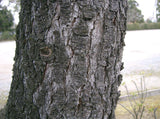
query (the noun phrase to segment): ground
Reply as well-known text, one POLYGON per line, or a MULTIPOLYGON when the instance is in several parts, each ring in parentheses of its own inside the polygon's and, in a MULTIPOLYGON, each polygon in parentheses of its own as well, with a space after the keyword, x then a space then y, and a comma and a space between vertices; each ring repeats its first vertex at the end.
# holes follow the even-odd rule
MULTIPOLYGON (((154 109, 157 108, 156 114, 157 118, 158 119, 160 119, 160 96, 151 96, 153 97, 148 97, 145 101, 144 106, 145 104, 145 110, 143 116, 143 118, 141 119, 154 119, 154 109)), ((116 115, 117 119, 132 119, 131 113, 130 115, 129 112, 123 108, 120 104, 124 105, 126 107, 132 112, 133 112, 131 108, 130 102, 127 100, 128 101, 119 102, 119 104, 117 106, 116 111, 116 115)))
MULTIPOLYGON (((156 89, 160 89, 160 42, 160 38, 159 34, 160 30, 149 30, 145 31, 127 31, 126 37, 125 40, 126 45, 124 49, 124 53, 123 60, 125 69, 122 72, 124 77, 123 80, 122 84, 126 84, 129 90, 129 91, 134 92, 137 90, 132 82, 133 79, 140 87, 139 83, 141 79, 145 79, 147 89, 149 90, 156 89)), ((0 42, 0 109, 4 107, 5 103, 6 103, 12 77, 12 68, 15 49, 15 42, 13 41, 8 41, 6 42, 0 42)), ((119 104, 116 111, 117 116, 118 115, 117 119, 121 119, 122 116, 124 119, 125 115, 127 118, 129 114, 123 109, 122 109, 119 104)), ((150 101, 148 102, 149 106, 153 106, 151 105, 155 103, 150 103, 150 102, 155 102, 154 100, 155 99, 160 99, 160 96, 156 97, 152 97, 150 101)), ((123 96, 126 94, 124 86, 125 85, 121 85, 119 89, 121 90, 123 96)), ((129 102, 121 102, 125 105, 129 102)), ((157 104, 160 104, 160 102, 156 102, 157 104)), ((158 113, 159 115, 159 111, 158 109, 158 113)))

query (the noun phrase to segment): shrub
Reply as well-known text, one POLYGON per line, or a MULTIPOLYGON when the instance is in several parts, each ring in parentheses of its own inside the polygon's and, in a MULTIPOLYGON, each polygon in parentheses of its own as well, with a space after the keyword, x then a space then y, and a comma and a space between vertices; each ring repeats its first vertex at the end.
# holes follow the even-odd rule
POLYGON ((1 33, 0 36, 0 41, 13 40, 15 40, 15 32, 13 31, 5 31, 1 33))
POLYGON ((155 29, 160 29, 160 22, 156 22, 158 23, 139 23, 127 24, 127 30, 142 30, 155 29))

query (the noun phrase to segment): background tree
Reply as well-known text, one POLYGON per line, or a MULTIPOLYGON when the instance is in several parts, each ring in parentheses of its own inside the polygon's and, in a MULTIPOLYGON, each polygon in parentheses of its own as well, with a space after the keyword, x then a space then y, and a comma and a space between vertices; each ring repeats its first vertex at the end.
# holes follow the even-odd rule
POLYGON ((14 12, 18 12, 19 14, 20 8, 20 0, 9 0, 9 5, 12 5, 14 8, 14 12))
POLYGON ((160 0, 157 0, 157 8, 156 9, 157 13, 156 14, 157 22, 160 22, 160 0))
POLYGON ((144 22, 144 18, 142 17, 144 17, 141 12, 142 11, 138 9, 138 3, 134 0, 128 0, 128 9, 127 22, 130 23, 143 23, 144 22))
POLYGON ((9 30, 13 25, 13 19, 14 21, 13 16, 11 12, 11 11, 8 10, 7 7, 4 7, 0 6, 0 32, 9 30))
POLYGON ((126 29, 127 9, 127 0, 80 0, 76 1, 72 0, 60 0, 59 2, 54 0, 28 0, 21 0, 21 5, 20 20, 17 31, 15 62, 13 70, 14 73, 7 105, 6 115, 6 119, 90 119, 115 119, 115 110, 120 93, 118 89, 122 79, 122 75, 120 73, 123 67, 122 58, 122 54, 124 43, 124 38, 126 29))
POLYGON ((153 23, 152 20, 152 18, 148 18, 147 20, 146 18, 146 23, 153 23))

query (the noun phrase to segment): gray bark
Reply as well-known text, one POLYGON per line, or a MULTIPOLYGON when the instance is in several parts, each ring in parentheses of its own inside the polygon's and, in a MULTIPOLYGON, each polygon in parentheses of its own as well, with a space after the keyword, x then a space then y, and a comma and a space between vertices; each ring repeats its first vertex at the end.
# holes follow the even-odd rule
POLYGON ((122 75, 120 73, 123 67, 123 63, 121 62, 124 43, 124 39, 126 27, 126 20, 127 0, 58 0, 60 1, 52 0, 21 0, 21 4, 20 21, 17 29, 17 33, 15 61, 13 72, 14 72, 9 98, 7 104, 6 119, 115 119, 115 110, 120 93, 118 89, 122 79, 122 75))

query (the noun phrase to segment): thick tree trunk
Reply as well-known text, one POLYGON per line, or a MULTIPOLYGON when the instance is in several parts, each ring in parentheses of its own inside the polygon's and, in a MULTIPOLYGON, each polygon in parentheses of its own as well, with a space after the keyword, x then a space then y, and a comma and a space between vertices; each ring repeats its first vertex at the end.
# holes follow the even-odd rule
POLYGON ((123 63, 121 62, 124 43, 123 39, 124 39, 126 27, 126 20, 127 0, 60 0, 57 2, 54 0, 21 0, 20 22, 17 29, 17 34, 15 62, 13 71, 14 71, 13 79, 7 105, 6 119, 115 119, 115 113, 114 111, 116 107, 117 101, 120 95, 118 91, 118 87, 121 83, 122 77, 120 73, 123 67, 123 63))

